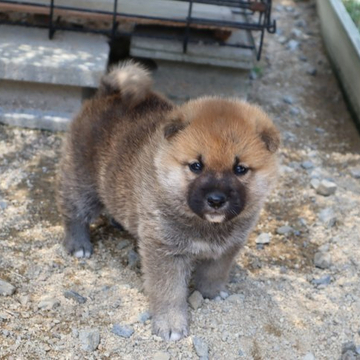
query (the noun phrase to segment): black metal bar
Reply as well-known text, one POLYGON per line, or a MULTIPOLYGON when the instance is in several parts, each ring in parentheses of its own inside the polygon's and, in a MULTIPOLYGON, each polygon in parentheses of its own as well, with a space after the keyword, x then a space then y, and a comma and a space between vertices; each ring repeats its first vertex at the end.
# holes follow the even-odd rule
POLYGON ((193 4, 193 0, 190 0, 189 3, 188 14, 186 24, 185 34, 183 42, 183 53, 185 54, 187 51, 187 47, 190 34, 190 27, 192 11, 193 4))
POLYGON ((53 38, 55 31, 54 26, 53 28, 53 23, 54 5, 54 0, 51 0, 50 4, 49 21, 49 39, 51 40, 53 38))
POLYGON ((113 17, 112 23, 111 40, 113 40, 114 39, 117 27, 117 20, 116 22, 117 16, 117 4, 118 0, 114 0, 113 17))
MULTIPOLYGON (((118 0, 114 0, 114 4, 113 11, 96 10, 67 6, 55 5, 54 0, 50 0, 50 4, 35 4, 28 1, 18 1, 0 0, 0 3, 20 5, 24 5, 49 9, 49 21, 48 25, 49 33, 49 39, 53 38, 55 31, 59 29, 76 31, 108 34, 112 38, 115 36, 118 24, 117 19, 121 17, 132 19, 143 19, 152 22, 171 22, 177 24, 177 26, 185 26, 184 36, 170 35, 159 36, 150 34, 142 34, 136 33, 135 36, 143 36, 167 39, 175 39, 183 42, 183 51, 185 54, 189 43, 195 43, 200 40, 191 35, 191 27, 198 26, 213 29, 219 28, 226 29, 239 29, 247 31, 260 31, 260 40, 258 49, 251 36, 250 39, 251 45, 245 44, 233 44, 215 40, 201 40, 202 43, 211 44, 216 43, 222 46, 228 46, 249 49, 253 49, 256 54, 256 58, 260 60, 263 45, 265 29, 269 33, 274 33, 276 30, 276 21, 271 19, 272 0, 177 0, 189 3, 188 13, 186 19, 172 19, 154 16, 121 13, 117 11, 118 4, 118 0), (85 13, 106 15, 112 17, 112 24, 110 30, 97 30, 87 27, 81 28, 73 28, 65 26, 60 26, 54 19, 54 10, 62 10, 75 11, 85 13), (245 16, 246 21, 241 22, 237 21, 212 20, 201 18, 195 18, 192 16, 193 6, 195 3, 225 6, 229 7, 233 14, 241 14, 245 16), (257 22, 253 23, 249 21, 251 16, 259 12, 259 18, 257 22)), ((29 24, 25 22, 7 21, 2 20, 0 23, 15 23, 19 25, 45 27, 41 25, 29 24)), ((125 36, 131 36, 130 32, 125 36)))

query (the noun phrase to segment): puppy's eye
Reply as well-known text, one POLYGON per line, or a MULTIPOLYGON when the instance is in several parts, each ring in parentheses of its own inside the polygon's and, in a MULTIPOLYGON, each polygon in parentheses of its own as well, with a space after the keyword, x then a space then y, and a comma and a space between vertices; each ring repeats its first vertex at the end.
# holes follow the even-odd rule
POLYGON ((201 172, 203 168, 203 165, 199 162, 196 162, 189 164, 189 167, 192 172, 197 173, 197 174, 201 172))
POLYGON ((234 171, 235 175, 245 175, 248 171, 249 169, 239 164, 234 166, 234 171))

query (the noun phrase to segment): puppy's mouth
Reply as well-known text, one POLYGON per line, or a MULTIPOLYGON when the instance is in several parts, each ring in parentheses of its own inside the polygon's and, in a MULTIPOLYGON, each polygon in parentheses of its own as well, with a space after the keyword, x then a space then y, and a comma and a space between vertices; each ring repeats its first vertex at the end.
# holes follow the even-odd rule
POLYGON ((225 221, 226 219, 226 218, 225 214, 213 214, 209 213, 211 214, 205 214, 204 216, 207 221, 214 223, 221 223, 225 221))

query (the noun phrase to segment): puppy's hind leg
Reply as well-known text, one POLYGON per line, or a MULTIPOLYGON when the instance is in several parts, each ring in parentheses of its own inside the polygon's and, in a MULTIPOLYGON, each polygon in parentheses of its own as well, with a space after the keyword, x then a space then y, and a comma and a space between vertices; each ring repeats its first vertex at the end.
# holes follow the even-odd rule
POLYGON ((69 171, 60 173, 58 188, 58 204, 59 210, 62 215, 63 219, 65 233, 64 240, 64 246, 68 253, 80 258, 84 257, 89 258, 93 252, 93 247, 90 240, 90 235, 89 224, 98 216, 102 209, 102 205, 93 186, 87 181, 85 177, 77 177, 71 170, 65 169, 69 171))
POLYGON ((199 261, 196 265, 194 276, 195 284, 196 289, 201 292, 204 297, 212 299, 219 295, 220 292, 225 290, 225 287, 228 280, 229 274, 233 261, 239 249, 232 249, 232 251, 229 251, 221 256, 219 259, 210 259, 199 261))

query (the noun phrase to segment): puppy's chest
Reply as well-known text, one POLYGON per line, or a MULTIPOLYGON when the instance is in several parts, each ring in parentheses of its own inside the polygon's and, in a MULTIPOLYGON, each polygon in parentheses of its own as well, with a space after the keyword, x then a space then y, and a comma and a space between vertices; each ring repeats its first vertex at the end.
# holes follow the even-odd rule
POLYGON ((206 258, 217 258, 230 248, 234 246, 235 243, 241 241, 240 237, 236 238, 231 233, 226 235, 222 234, 198 234, 194 235, 194 233, 190 231, 182 231, 177 233, 177 236, 173 236, 169 239, 171 243, 171 247, 173 248, 175 253, 192 256, 199 259, 206 258))

